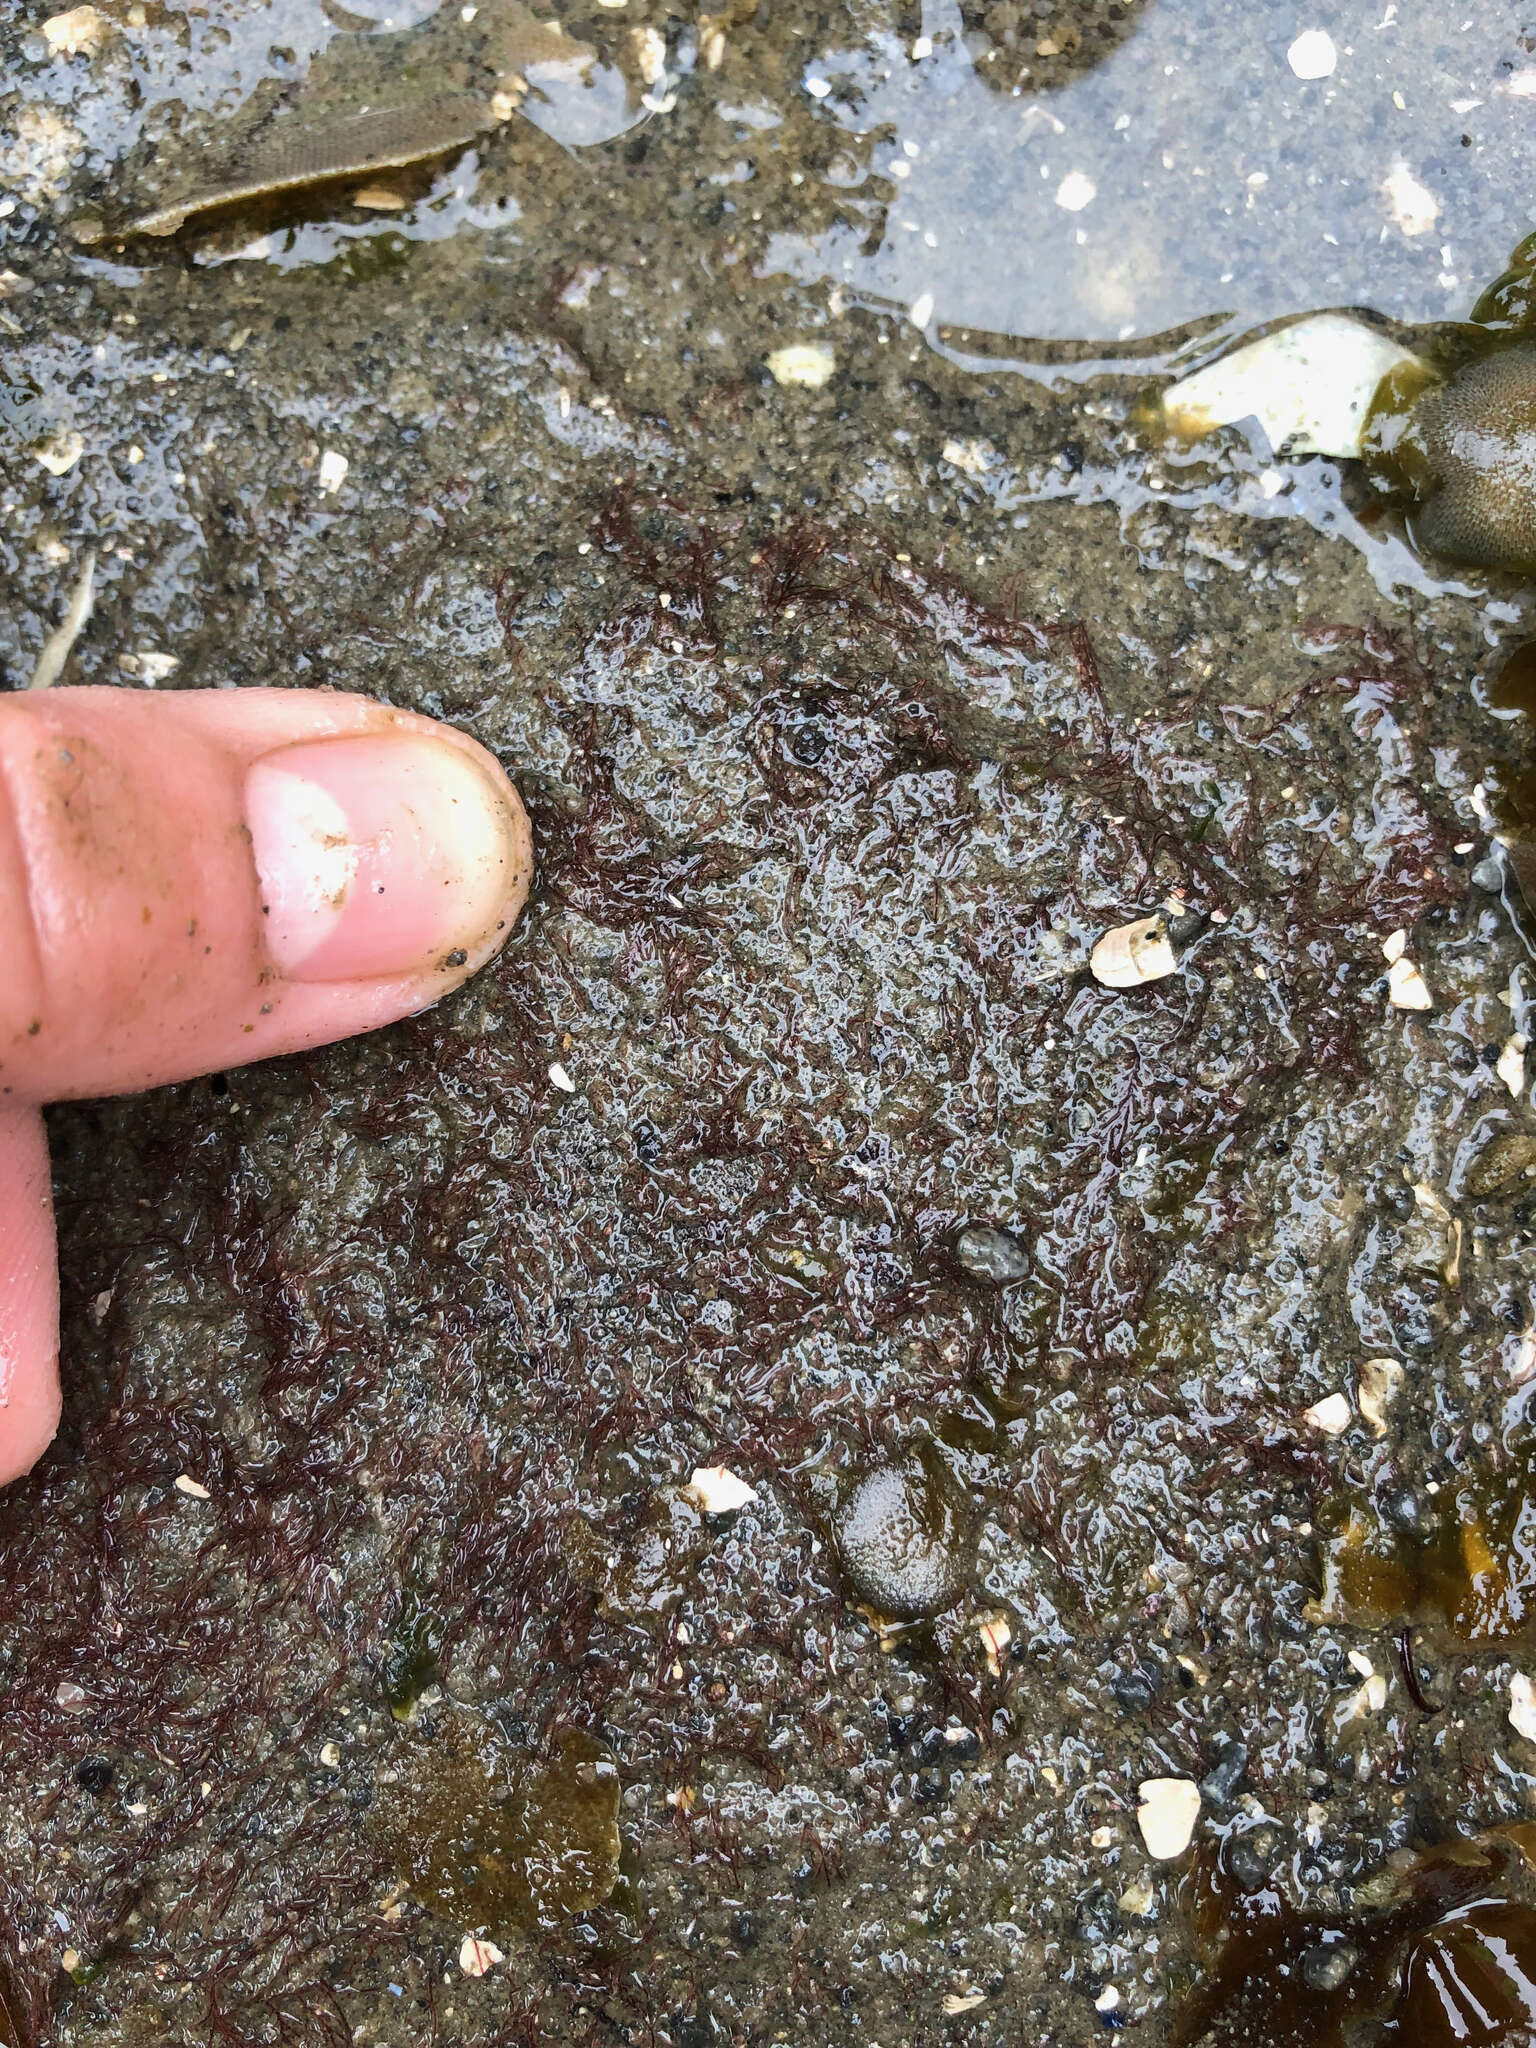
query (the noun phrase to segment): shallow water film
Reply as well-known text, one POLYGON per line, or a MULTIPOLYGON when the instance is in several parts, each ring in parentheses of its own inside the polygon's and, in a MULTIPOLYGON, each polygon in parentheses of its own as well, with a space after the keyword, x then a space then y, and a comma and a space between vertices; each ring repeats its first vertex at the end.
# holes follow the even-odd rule
POLYGON ((506 953, 437 1009, 372 1039, 130 1100, 51 1112, 64 1276, 65 1427, 38 1470, 0 1496, 0 2038, 14 2048, 592 2043, 1191 2044, 1531 2043, 1536 1979, 1536 1108, 1536 660, 1524 581, 1449 555, 1356 461, 1277 450, 1249 420, 1176 443, 1159 429, 1161 386, 1255 326, 1339 307, 1438 366, 1536 221, 1536 28, 1515 7, 1030 0, 956 6, 411 3, 386 16, 325 0, 107 0, 59 14, 0 0, 0 676, 25 688, 95 553, 94 609, 51 666, 68 683, 356 688, 463 724, 508 765, 534 818, 539 879, 506 953))

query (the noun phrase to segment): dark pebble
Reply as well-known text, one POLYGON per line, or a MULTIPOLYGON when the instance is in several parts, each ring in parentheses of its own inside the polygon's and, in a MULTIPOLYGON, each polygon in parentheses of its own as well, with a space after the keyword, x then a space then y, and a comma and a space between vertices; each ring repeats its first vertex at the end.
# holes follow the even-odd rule
POLYGON ((1200 1783, 1201 1796, 1208 1805, 1219 1808, 1230 1804, 1245 1773, 1248 1753, 1245 1744, 1233 1738, 1221 1745, 1212 1768, 1200 1783))

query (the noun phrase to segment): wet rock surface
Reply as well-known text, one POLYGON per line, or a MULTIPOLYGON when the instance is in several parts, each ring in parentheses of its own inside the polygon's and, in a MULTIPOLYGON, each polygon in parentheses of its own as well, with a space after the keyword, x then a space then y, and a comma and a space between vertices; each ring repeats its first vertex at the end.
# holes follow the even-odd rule
MULTIPOLYGON (((1508 891, 1468 885, 1495 853, 1482 791, 1523 758, 1528 715, 1486 689, 1526 629, 1517 585, 1439 582, 1337 464, 1274 466, 1240 436, 1175 457, 1138 435, 1139 378, 1051 384, 949 360, 908 322, 784 280, 769 238, 865 206, 800 78, 859 24, 680 21, 639 9, 572 28, 671 110, 574 159, 525 119, 384 222, 346 204, 185 234, 142 260, 68 238, 174 86, 208 122, 331 31, 239 14, 211 72, 212 22, 180 16, 60 61, 11 13, 0 247, 7 367, 0 663, 23 684, 89 545, 99 550, 97 611, 70 659, 75 680, 356 687, 464 723, 514 771, 535 819, 540 880, 508 953, 446 1005, 370 1041, 52 1118, 66 1290, 66 1428, 34 1477, 0 1497, 0 2011, 27 2046, 158 2042, 1079 2041, 1118 2019, 1168 2043, 1210 1963, 1172 1863, 1145 1854, 1136 1788, 1157 1779, 1211 1786, 1188 1855, 1228 1828, 1233 1876, 1313 1917, 1396 1850, 1528 1815, 1536 1753, 1505 1716, 1526 1627, 1430 1628, 1447 1574, 1477 1575, 1459 1500, 1517 1590, 1533 1221, 1522 1151, 1536 1124, 1496 1068, 1533 995, 1508 891), (859 1614, 835 1510, 851 1488, 940 1459, 966 1536, 952 1599, 895 1633, 859 1614), (1175 972, 1118 990, 1088 971, 1103 932, 1182 901, 1175 972), (1395 1577, 1375 1605, 1320 1606, 1337 1501, 1361 1510, 1395 1577), (992 1285, 956 1255, 984 1217, 1029 1248, 1027 1284, 992 1285), (1382 943, 1402 930, 1434 1008, 1392 1010, 1382 943), (757 1495, 731 1518, 700 1512, 688 1476, 724 1466, 757 1495), (1367 1361, 1403 1367, 1380 1437, 1353 1401, 1367 1361), (766 360, 801 339, 833 352, 825 382, 779 384, 766 360), (506 1959, 468 1977, 460 1942, 484 1923, 506 1959), (1301 1418, 1334 1395, 1348 1411, 1332 1437, 1301 1418)), ((981 30, 1022 63, 1020 14, 981 30)))
POLYGON ((937 1457, 915 1458, 903 1466, 883 1465, 855 1476, 836 1515, 836 1547, 853 1590, 880 1616, 909 1621, 933 1616, 954 1605, 964 1590, 975 1550, 967 1504, 937 1457))

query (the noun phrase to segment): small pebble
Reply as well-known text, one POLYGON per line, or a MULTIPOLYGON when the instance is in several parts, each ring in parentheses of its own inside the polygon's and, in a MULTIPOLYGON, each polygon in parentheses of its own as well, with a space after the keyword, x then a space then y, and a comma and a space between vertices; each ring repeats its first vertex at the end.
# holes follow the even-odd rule
POLYGON ((974 1557, 975 1533, 969 1524, 968 1504, 933 1452, 926 1461, 915 1458, 904 1465, 878 1465, 855 1479, 835 1519, 834 1535, 843 1566, 859 1598, 878 1614, 896 1620, 914 1620, 942 1612, 958 1600, 966 1586, 974 1557))
POLYGON ((1030 1270, 1028 1255, 1017 1239, 1005 1231, 987 1226, 974 1226, 962 1232, 956 1243, 956 1256, 961 1266, 973 1279, 1000 1286, 1026 1278, 1030 1270))
POLYGON ((1212 1768, 1200 1783, 1201 1797, 1206 1803, 1218 1808, 1230 1805, 1246 1770, 1248 1755, 1247 1746, 1240 1740, 1232 1739, 1222 1745, 1212 1768))
POLYGON ((88 1703, 85 1689, 74 1682, 65 1680, 57 1685, 54 1696, 56 1704, 62 1711, 73 1714, 85 1712, 88 1703))
POLYGON ((1348 1942, 1340 1940, 1315 1944, 1304 1951, 1301 1960, 1301 1974, 1306 1984, 1315 1991, 1331 1992, 1339 1989, 1347 1982, 1359 1959, 1359 1952, 1348 1942))
POLYGON ((348 473, 349 461, 345 456, 335 450, 327 450, 322 453, 319 465, 317 479, 321 493, 333 495, 339 492, 348 473))

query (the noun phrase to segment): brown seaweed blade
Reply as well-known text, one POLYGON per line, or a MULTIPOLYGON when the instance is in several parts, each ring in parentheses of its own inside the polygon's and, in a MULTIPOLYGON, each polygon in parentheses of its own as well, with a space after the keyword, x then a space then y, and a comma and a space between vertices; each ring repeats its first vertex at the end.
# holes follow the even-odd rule
POLYGON ((464 148, 501 122, 489 101, 472 94, 441 95, 412 105, 377 108, 342 114, 278 117, 246 153, 177 197, 136 216, 111 232, 121 236, 169 237, 195 216, 256 200, 430 160, 464 148))

